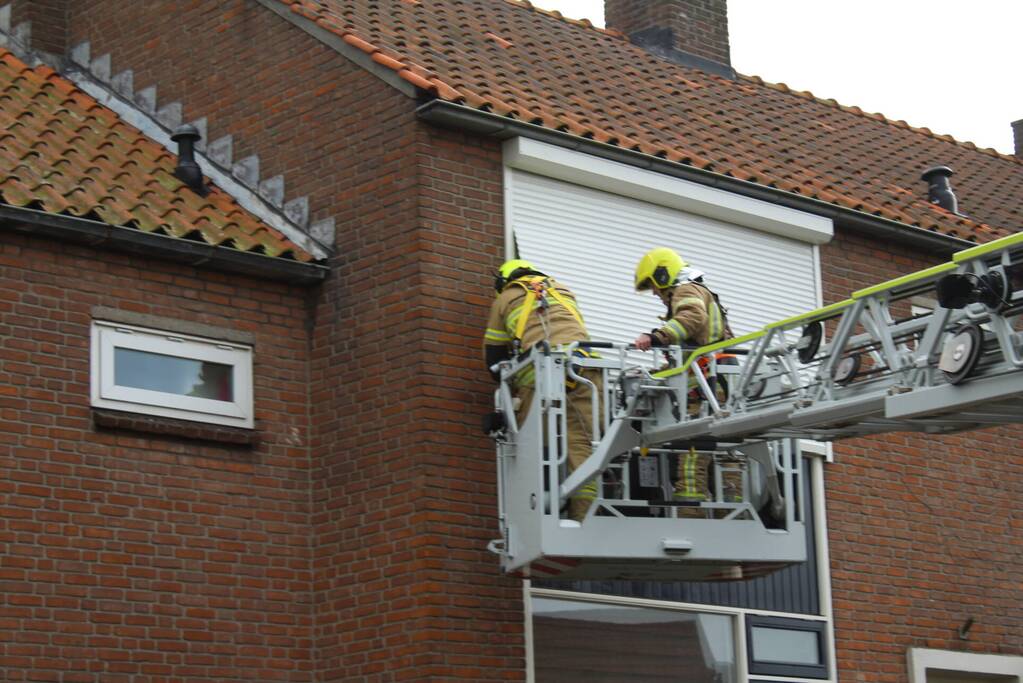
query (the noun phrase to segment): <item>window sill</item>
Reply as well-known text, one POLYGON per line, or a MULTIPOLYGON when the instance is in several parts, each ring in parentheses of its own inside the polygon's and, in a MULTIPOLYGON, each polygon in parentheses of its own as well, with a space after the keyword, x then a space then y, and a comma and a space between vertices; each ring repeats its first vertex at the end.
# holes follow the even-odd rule
POLYGON ((159 417, 106 409, 93 408, 91 412, 95 426, 104 429, 125 430, 171 437, 250 447, 258 443, 258 434, 253 430, 242 428, 209 424, 164 417, 159 417))

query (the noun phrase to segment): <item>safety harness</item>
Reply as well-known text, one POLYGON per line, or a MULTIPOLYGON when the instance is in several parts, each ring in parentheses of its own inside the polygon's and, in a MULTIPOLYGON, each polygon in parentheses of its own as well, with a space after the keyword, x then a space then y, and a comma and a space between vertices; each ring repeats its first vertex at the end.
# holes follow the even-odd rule
MULTIPOLYGON (((520 351, 521 342, 530 316, 535 308, 545 311, 551 306, 547 296, 570 313, 584 330, 585 324, 573 300, 558 292, 546 276, 538 276, 518 278, 509 283, 523 288, 525 295, 523 303, 514 310, 505 325, 514 325, 512 343, 516 352, 520 351)), ((533 367, 523 368, 517 377, 517 383, 522 387, 533 383, 533 367)), ((594 353, 578 348, 572 354, 579 357, 598 357, 594 353)), ((570 391, 575 389, 576 382, 566 377, 566 388, 570 391)))
POLYGON ((539 302, 538 308, 546 310, 549 306, 547 294, 557 303, 569 311, 581 326, 585 326, 582 318, 573 302, 559 293, 555 287, 550 286, 549 279, 543 276, 536 276, 528 278, 521 278, 509 283, 520 286, 525 290, 526 296, 516 323, 514 338, 516 344, 520 344, 529 318, 536 303, 539 302))

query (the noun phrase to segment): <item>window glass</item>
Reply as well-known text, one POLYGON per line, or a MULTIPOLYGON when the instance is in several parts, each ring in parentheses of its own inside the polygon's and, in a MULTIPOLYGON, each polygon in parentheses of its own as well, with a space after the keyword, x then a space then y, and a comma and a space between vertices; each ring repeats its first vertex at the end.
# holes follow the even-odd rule
POLYGON ((828 666, 825 656, 825 638, 826 622, 773 616, 745 615, 749 662, 749 671, 754 674, 777 676, 796 676, 806 678, 828 678, 828 666))
POLYGON ((807 664, 816 665, 821 664, 820 657, 819 637, 817 631, 786 630, 782 629, 759 627, 751 627, 753 659, 760 662, 780 662, 796 664, 807 664))
POLYGON ((688 683, 736 683, 733 619, 729 616, 591 603, 535 597, 532 601, 535 683, 590 683, 599 680, 688 683))
POLYGON ((229 365, 123 348, 115 348, 115 384, 123 386, 220 401, 233 401, 232 367, 229 365))
POLYGON ((90 397, 92 407, 254 429, 253 390, 253 349, 247 345, 105 321, 93 321, 90 360, 90 397))

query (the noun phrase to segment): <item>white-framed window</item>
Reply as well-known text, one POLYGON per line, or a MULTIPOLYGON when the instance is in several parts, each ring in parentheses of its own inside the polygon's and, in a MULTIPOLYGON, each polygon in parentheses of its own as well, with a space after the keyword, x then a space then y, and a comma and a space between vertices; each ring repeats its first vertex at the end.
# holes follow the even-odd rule
POLYGON ((925 648, 910 648, 907 652, 910 683, 1023 683, 1023 657, 1016 656, 970 653, 958 651, 929 649, 925 648))
POLYGON ((827 625, 826 621, 787 617, 768 617, 749 614, 745 617, 748 652, 748 669, 751 674, 762 675, 824 679, 828 677, 827 625))
POLYGON ((91 403, 93 407, 247 428, 253 428, 252 348, 244 345, 124 324, 95 320, 92 325, 91 346, 91 403))
POLYGON ((527 582, 525 593, 527 620, 527 682, 532 683, 581 683, 594 680, 703 680, 724 683, 763 683, 767 680, 806 683, 832 683, 837 680, 828 632, 831 625, 826 617, 802 615, 797 620, 791 615, 765 611, 579 593, 529 587, 527 582))

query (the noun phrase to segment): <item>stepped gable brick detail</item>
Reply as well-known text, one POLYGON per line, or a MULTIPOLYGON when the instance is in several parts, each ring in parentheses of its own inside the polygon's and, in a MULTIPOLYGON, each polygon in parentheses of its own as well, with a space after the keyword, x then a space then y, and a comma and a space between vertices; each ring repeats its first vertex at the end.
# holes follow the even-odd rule
POLYGON ((7 172, 0 179, 0 200, 12 206, 34 208, 51 213, 90 217, 116 227, 200 241, 213 245, 309 263, 314 258, 277 231, 251 216, 224 192, 216 188, 206 197, 198 196, 173 175, 177 155, 152 141, 46 66, 30 68, 7 50, 0 49, 0 94, 6 102, 0 112, 0 161, 7 172))
POLYGON ((31 46, 35 49, 56 55, 63 55, 68 49, 67 41, 70 13, 69 0, 16 0, 12 3, 8 1, 0 4, 9 4, 12 18, 11 25, 31 24, 31 46))

